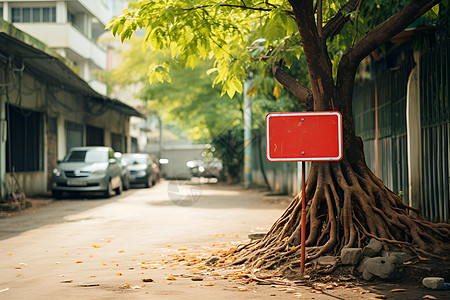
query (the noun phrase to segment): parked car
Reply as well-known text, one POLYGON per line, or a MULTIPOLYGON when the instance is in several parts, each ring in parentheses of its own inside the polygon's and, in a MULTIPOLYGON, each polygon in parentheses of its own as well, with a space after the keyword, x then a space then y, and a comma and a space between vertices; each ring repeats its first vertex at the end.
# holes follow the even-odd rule
POLYGON ((220 177, 220 173, 223 168, 222 164, 220 160, 216 158, 214 158, 209 161, 210 162, 206 162, 202 160, 197 160, 187 161, 186 165, 191 171, 193 177, 218 178, 217 179, 221 178, 220 177))
POLYGON ((128 167, 122 158, 123 154, 119 152, 115 152, 114 155, 118 163, 121 170, 121 177, 123 190, 128 190, 130 187, 130 171, 128 168, 128 167))
POLYGON ((52 178, 52 196, 55 198, 62 198, 64 192, 103 192, 105 197, 110 197, 114 190, 116 194, 120 194, 122 190, 121 171, 119 164, 114 156, 114 152, 112 148, 108 147, 76 147, 71 149, 64 159, 58 165, 53 171, 52 178))
POLYGON ((143 153, 134 153, 130 154, 123 154, 123 160, 127 166, 130 171, 130 184, 145 184, 146 187, 150 187, 156 184, 157 180, 158 182, 157 166, 152 160, 149 154, 143 153))

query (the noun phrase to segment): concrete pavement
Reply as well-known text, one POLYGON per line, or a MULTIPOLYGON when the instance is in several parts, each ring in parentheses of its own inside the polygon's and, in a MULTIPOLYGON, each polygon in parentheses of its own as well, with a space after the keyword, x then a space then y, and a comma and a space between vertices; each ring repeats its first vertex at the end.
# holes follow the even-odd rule
POLYGON ((246 191, 239 187, 216 184, 179 184, 173 182, 164 181, 150 189, 136 188, 110 199, 104 199, 96 197, 70 199, 56 202, 25 214, 0 218, 0 299, 225 299, 372 299, 379 293, 376 288, 349 285, 336 287, 322 294, 315 294, 309 287, 272 286, 249 283, 243 270, 211 269, 198 262, 214 254, 218 254, 246 240, 249 233, 267 231, 284 210, 288 202, 266 201, 262 192, 246 191), (192 277, 200 277, 203 281, 193 281, 192 277))

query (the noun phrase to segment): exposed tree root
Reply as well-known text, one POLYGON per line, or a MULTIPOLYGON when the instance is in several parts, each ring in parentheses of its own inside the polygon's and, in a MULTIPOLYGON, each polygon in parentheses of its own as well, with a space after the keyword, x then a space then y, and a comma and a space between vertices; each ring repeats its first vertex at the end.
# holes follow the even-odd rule
MULTIPOLYGON (((419 210, 406 205, 399 196, 384 186, 381 180, 375 176, 365 164, 364 161, 351 164, 345 159, 339 162, 314 162, 306 186, 307 211, 306 222, 306 262, 311 261, 324 254, 338 255, 343 248, 364 247, 372 237, 382 241, 387 250, 400 249, 414 253, 423 257, 438 257, 446 259, 450 258, 450 224, 433 224, 422 217, 419 210)), ((300 264, 301 218, 301 196, 296 196, 282 216, 276 221, 263 239, 249 243, 234 253, 236 259, 233 264, 245 264, 254 269, 281 269, 298 268, 300 264)))

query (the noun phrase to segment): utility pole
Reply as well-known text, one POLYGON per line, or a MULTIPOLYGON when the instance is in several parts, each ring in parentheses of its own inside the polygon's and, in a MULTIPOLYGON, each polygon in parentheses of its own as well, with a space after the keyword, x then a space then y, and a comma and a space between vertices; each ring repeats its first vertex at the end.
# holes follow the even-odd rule
POLYGON ((245 188, 249 188, 251 186, 252 178, 252 173, 251 175, 252 167, 252 149, 251 145, 252 143, 251 139, 252 119, 252 102, 251 97, 248 97, 248 90, 254 80, 246 80, 244 83, 244 92, 243 90, 244 98, 244 158, 244 184, 245 188))

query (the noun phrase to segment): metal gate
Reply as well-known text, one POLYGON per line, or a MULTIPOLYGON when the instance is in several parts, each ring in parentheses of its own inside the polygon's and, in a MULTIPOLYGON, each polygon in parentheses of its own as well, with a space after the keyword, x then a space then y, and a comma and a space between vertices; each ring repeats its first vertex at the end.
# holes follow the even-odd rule
POLYGON ((449 90, 450 66, 449 29, 447 28, 436 33, 434 37, 434 46, 422 54, 420 58, 420 100, 422 135, 422 177, 423 179, 421 204, 424 216, 428 219, 435 222, 449 222, 450 218, 450 192, 449 183, 450 179, 449 175, 450 163, 449 153, 450 143, 450 109, 449 90))

